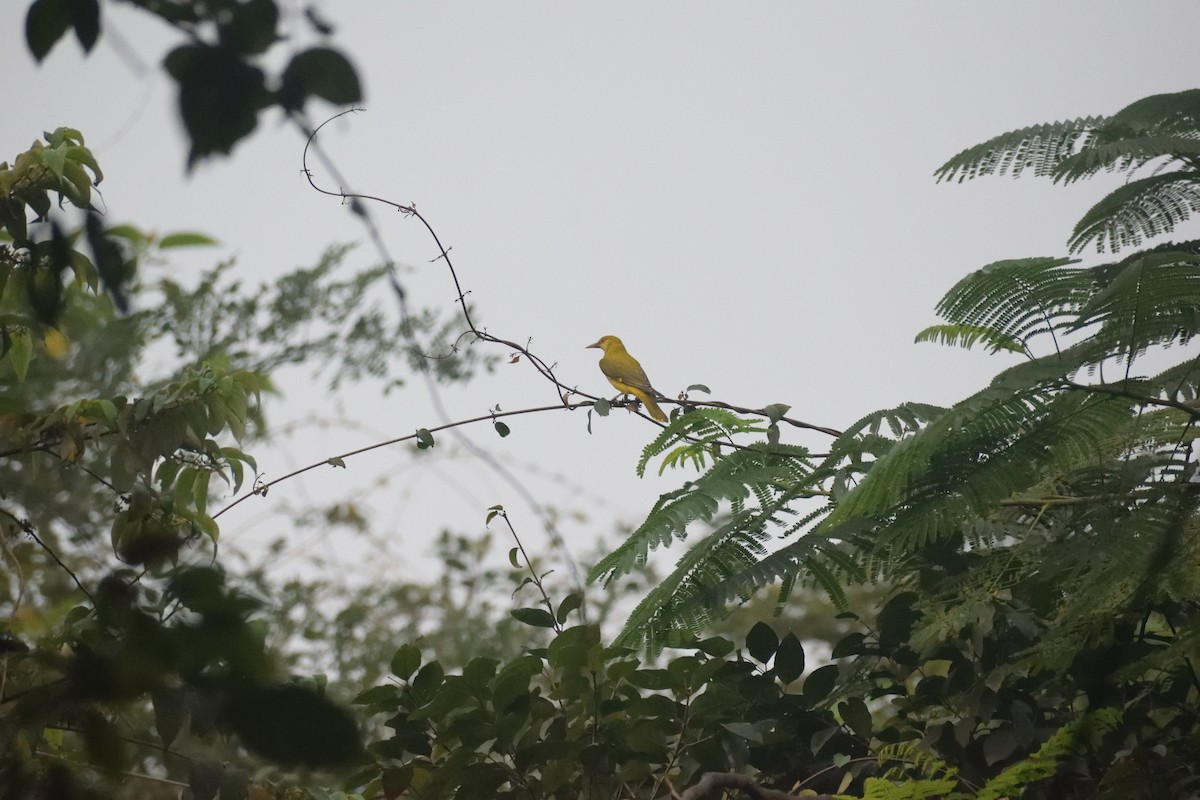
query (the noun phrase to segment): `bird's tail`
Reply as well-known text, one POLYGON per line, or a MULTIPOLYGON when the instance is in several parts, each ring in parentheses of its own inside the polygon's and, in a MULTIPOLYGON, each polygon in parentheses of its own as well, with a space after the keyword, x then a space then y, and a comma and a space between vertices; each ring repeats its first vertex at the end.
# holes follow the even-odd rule
POLYGON ((652 418, 660 422, 667 423, 668 417, 650 394, 642 390, 631 388, 631 392, 645 407, 652 418))

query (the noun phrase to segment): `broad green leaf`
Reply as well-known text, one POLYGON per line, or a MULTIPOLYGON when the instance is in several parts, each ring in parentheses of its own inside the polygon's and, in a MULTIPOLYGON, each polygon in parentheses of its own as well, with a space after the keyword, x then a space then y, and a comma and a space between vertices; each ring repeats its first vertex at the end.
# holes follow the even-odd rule
POLYGON ((836 706, 842 719, 856 735, 865 741, 871 740, 872 722, 870 713, 861 697, 853 696, 836 706))
POLYGON ((549 611, 543 608, 520 608, 510 611, 511 616, 524 624, 535 627, 548 628, 552 628, 556 621, 549 611))
POLYGON ((774 673, 785 685, 797 680, 803 674, 805 667, 805 654, 802 644, 794 634, 790 632, 781 640, 775 655, 775 661, 773 667, 774 673))
POLYGON ((414 645, 406 643, 397 650, 391 659, 390 668, 391 673, 402 680, 408 680, 421 664, 421 650, 414 645))
POLYGON ((821 667, 813 671, 804 681, 803 693, 806 703, 815 704, 826 698, 834 690, 839 674, 838 665, 830 664, 821 667))
POLYGON ((35 0, 30 4, 25 21, 25 30, 26 42, 31 53, 37 61, 41 62, 71 25, 69 0, 35 0))
POLYGON ((747 634, 746 643, 747 650, 752 657, 763 664, 768 663, 775 654, 779 644, 778 636, 772 628, 764 622, 757 622, 747 634))
POLYGON ((570 593, 560 603, 555 613, 555 617, 560 624, 564 622, 571 612, 576 610, 581 607, 583 603, 583 599, 581 595, 577 593, 570 593))
POLYGON ((32 338, 28 330, 14 330, 9 333, 10 345, 8 357, 18 380, 23 381, 27 373, 33 350, 32 338))
POLYGON ((314 95, 336 105, 345 105, 359 102, 363 98, 357 74, 344 55, 330 48, 317 47, 302 52, 293 57, 282 74, 279 95, 280 104, 287 110, 301 110, 307 98, 314 95))

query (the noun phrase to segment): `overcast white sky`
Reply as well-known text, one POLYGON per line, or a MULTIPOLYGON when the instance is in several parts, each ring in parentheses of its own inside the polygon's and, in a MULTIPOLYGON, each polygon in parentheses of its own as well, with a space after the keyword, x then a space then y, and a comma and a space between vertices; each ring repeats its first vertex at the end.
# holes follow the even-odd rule
MULTIPOLYGON (((619 334, 668 397, 691 383, 707 383, 716 398, 740 405, 790 404, 796 417, 839 428, 872 410, 912 399, 947 404, 975 390, 1007 362, 1000 357, 912 343, 940 296, 967 272, 1000 258, 1062 254, 1071 226, 1112 182, 1093 181, 1064 189, 1031 177, 937 186, 930 175, 947 157, 994 134, 1037 122, 1114 111, 1145 95, 1195 88, 1195 2, 817 3, 808 2, 504 3, 362 1, 317 3, 365 81, 367 112, 329 127, 323 141, 357 190, 417 204, 447 244, 483 323, 498 336, 531 343, 571 384, 608 393, 588 344, 603 334, 619 334)), ((124 7, 105 4, 106 23, 130 43, 137 59, 119 56, 105 37, 88 60, 68 38, 37 68, 26 52, 22 0, 0 10, 0 68, 5 90, 0 159, 11 159, 43 131, 67 124, 83 131, 107 175, 101 189, 112 219, 163 231, 197 228, 216 236, 255 279, 309 263, 330 243, 364 240, 363 231, 337 202, 310 191, 299 173, 302 139, 271 113, 233 156, 184 175, 185 143, 176 123, 173 89, 157 65, 177 36, 124 7)), ((412 451, 400 447, 287 485, 223 518, 223 536, 250 542, 274 533, 269 504, 306 502, 315 492, 363 500, 378 525, 411 554, 443 526, 477 530, 488 505, 504 502, 537 545, 537 528, 506 484, 446 446, 435 470, 414 466, 412 451)), ((503 443, 487 426, 470 434, 528 479, 545 502, 589 515, 563 525, 574 546, 621 521, 637 523, 654 496, 686 476, 638 482, 632 464, 658 428, 622 413, 603 422, 590 437, 578 412, 519 418, 503 443)), ((391 253, 418 270, 406 279, 414 306, 449 306, 455 291, 419 226, 379 209, 391 253)), ((445 398, 453 418, 546 403, 556 396, 529 368, 515 365, 445 398)), ((340 401, 344 413, 386 438, 436 423, 419 388, 384 400, 363 389, 340 401)), ((371 441, 371 434, 307 433, 260 462, 268 477, 371 441)), ((306 390, 274 411, 279 422, 304 416, 325 401, 306 390)), ((311 39, 294 2, 283 25, 298 46, 311 39)), ((342 542, 317 539, 319 552, 347 557, 342 542)), ((363 246, 355 263, 371 264, 375 254, 363 246)))

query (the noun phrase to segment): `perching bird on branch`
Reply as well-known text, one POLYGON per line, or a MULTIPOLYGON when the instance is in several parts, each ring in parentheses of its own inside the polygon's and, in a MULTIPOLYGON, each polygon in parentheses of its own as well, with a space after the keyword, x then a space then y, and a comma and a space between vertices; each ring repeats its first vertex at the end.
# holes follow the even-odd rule
POLYGON ((651 385, 640 363, 628 353, 620 339, 614 336, 606 335, 587 347, 600 349, 604 352, 599 362, 600 368, 611 384, 622 393, 635 397, 644 405, 652 418, 661 422, 667 422, 667 416, 654 400, 661 395, 651 385))

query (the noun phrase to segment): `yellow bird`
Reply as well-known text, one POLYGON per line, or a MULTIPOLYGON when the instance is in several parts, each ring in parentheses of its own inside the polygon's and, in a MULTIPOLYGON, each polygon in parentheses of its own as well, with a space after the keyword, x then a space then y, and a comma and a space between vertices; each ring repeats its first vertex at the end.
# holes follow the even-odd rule
POLYGON ((631 395, 639 400, 646 408, 652 418, 661 422, 667 422, 667 416, 653 399, 661 395, 651 385, 640 363, 628 352, 620 339, 615 336, 607 335, 587 347, 601 349, 603 354, 599 362, 600 368, 611 384, 623 394, 631 395))

